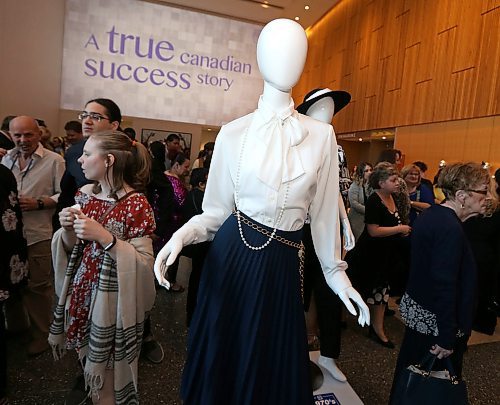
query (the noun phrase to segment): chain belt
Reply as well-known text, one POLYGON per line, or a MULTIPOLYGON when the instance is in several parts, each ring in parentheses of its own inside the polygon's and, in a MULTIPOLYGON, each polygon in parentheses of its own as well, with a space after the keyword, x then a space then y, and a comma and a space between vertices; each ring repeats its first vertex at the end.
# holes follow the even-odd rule
MULTIPOLYGON (((266 229, 261 227, 256 223, 246 218, 239 214, 239 218, 241 222, 258 232, 279 242, 285 245, 298 249, 299 267, 300 284, 302 301, 304 298, 304 267, 305 251, 305 247, 302 241, 298 242, 294 242, 287 239, 279 235, 274 234, 266 229)), ((234 211, 233 213, 235 216, 236 214, 234 211)))

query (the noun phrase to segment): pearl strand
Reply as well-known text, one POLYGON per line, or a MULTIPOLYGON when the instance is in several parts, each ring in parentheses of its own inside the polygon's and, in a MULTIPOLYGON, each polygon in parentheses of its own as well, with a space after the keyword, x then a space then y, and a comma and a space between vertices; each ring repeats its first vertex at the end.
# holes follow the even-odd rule
POLYGON ((261 250, 267 247, 271 242, 276 234, 277 228, 281 221, 283 216, 287 201, 289 192, 289 182, 288 182, 285 190, 285 194, 283 199, 283 203, 271 234, 263 245, 259 246, 254 246, 250 245, 244 236, 241 223, 241 214, 238 208, 239 202, 240 175, 241 169, 241 164, 245 147, 248 131, 248 127, 244 131, 243 137, 238 164, 236 177, 235 188, 235 210, 240 237, 242 241, 246 247, 252 250, 257 251, 261 250))

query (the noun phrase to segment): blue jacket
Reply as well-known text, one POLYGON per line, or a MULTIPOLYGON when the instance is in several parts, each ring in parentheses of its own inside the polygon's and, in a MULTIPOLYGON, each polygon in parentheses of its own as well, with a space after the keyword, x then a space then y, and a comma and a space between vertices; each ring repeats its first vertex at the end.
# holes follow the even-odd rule
MULTIPOLYGON (((411 266, 406 293, 421 307, 435 316, 438 331, 435 343, 450 350, 453 346, 458 332, 470 336, 475 308, 475 300, 477 280, 476 266, 472 252, 461 222, 454 212, 449 208, 435 204, 418 216, 412 229, 411 242, 411 266)), ((407 324, 419 325, 415 321, 411 322, 407 320, 407 324)), ((410 313, 416 313, 418 318, 418 310, 410 313)), ((429 319, 421 319, 423 323, 429 319)))

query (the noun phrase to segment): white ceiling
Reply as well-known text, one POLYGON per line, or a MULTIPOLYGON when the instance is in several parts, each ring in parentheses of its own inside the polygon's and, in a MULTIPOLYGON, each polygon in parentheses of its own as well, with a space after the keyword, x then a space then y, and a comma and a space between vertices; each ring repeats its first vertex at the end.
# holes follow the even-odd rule
POLYGON ((299 16, 298 22, 306 29, 319 20, 327 11, 341 0, 230 0, 144 0, 166 5, 183 8, 236 19, 264 24, 276 18, 285 18, 294 19, 299 16), (309 6, 309 10, 305 10, 305 5, 309 6))

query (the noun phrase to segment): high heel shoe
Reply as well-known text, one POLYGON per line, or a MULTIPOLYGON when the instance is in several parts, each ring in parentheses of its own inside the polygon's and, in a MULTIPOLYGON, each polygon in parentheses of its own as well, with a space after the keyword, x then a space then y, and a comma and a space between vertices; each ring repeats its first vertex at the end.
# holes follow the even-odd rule
POLYGON ((373 340, 375 342, 385 347, 390 349, 394 349, 395 347, 394 343, 390 340, 386 341, 383 341, 377 334, 374 329, 372 325, 370 325, 369 330, 369 338, 373 340))

